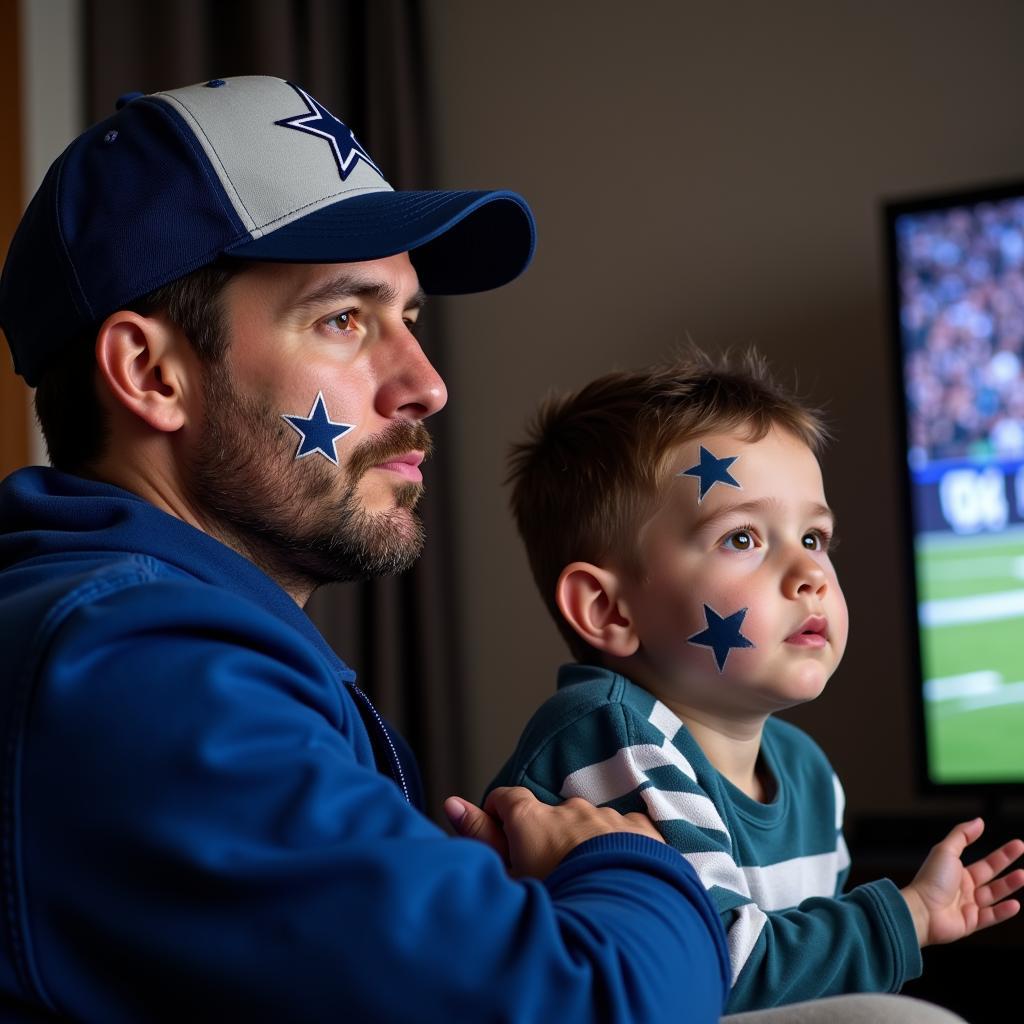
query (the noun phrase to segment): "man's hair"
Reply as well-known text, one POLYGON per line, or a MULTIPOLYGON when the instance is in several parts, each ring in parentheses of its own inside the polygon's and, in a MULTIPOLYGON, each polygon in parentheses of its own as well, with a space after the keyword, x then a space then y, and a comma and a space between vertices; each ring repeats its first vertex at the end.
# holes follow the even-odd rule
POLYGON ((819 413, 803 404, 772 378, 765 359, 751 350, 736 364, 726 356, 717 360, 695 349, 685 359, 644 369, 609 373, 574 393, 548 398, 529 425, 527 440, 510 447, 508 482, 512 485, 511 506, 538 588, 576 659, 599 664, 601 656, 563 618, 554 599, 559 573, 574 560, 609 565, 635 576, 642 572, 636 540, 640 529, 654 513, 665 484, 670 452, 683 442, 708 433, 741 430, 752 441, 761 440, 774 426, 791 433, 817 454, 829 436, 819 413))
MULTIPOLYGON (((96 392, 95 327, 72 342, 43 375, 35 394, 35 408, 52 466, 68 472, 81 473, 102 456, 107 440, 107 418, 96 392)), ((147 317, 161 311, 181 329, 202 361, 209 364, 219 362, 226 351, 228 340, 221 299, 227 283, 249 264, 225 258, 169 283, 123 307, 147 317)))

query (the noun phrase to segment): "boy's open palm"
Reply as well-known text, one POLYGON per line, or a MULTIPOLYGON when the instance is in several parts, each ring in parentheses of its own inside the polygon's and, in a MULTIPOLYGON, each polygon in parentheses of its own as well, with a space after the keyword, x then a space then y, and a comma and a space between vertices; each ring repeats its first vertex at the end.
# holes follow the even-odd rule
POLYGON ((1017 869, 1001 877, 1000 873, 1024 853, 1024 840, 1012 839, 985 857, 965 867, 962 860, 965 849, 980 837, 985 826, 981 818, 955 826, 944 839, 933 847, 913 880, 902 892, 913 917, 920 945, 948 943, 1008 919, 1019 912, 1020 902, 1006 898, 1024 886, 1024 869, 1017 869))

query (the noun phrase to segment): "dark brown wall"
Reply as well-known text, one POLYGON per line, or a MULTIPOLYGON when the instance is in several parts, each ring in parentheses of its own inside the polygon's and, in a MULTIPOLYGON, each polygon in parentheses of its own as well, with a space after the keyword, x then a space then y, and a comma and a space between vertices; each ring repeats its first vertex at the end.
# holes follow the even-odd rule
POLYGON ((548 694, 564 650, 532 587, 501 489, 505 448, 549 386, 573 387, 610 368, 658 359, 687 337, 708 348, 754 343, 830 413, 839 441, 825 459, 826 484, 840 523, 839 569, 853 616, 850 649, 823 698, 792 716, 818 737, 846 782, 852 810, 882 811, 920 806, 912 790, 907 636, 902 625, 904 545, 894 499, 900 451, 893 420, 880 223, 881 199, 1024 175, 1019 103, 1024 91, 1024 7, 1012 2, 817 3, 809 0, 721 5, 652 0, 626 6, 614 0, 523 0, 515 5, 452 0, 429 7, 443 184, 512 186, 528 196, 539 218, 540 242, 534 266, 520 282, 497 293, 452 301, 445 310, 454 343, 450 410, 462 473, 459 515, 465 607, 463 634, 474 703, 471 709, 474 783, 482 786, 509 750, 530 710, 548 694))
MULTIPOLYGON (((19 40, 19 0, 0 0, 0 86, 0 127, 3 157, 0 161, 0 254, 6 252, 22 210, 21 139, 21 102, 19 40)), ((5 345, 0 353, 0 478, 28 462, 28 389, 13 372, 9 351, 5 345)))

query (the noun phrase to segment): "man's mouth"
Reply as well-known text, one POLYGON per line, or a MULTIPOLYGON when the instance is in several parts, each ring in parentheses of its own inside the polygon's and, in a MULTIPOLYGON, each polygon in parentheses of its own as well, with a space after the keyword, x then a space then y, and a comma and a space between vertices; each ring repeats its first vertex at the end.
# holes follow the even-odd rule
POLYGON ((795 646, 819 648, 825 646, 828 641, 828 620, 823 616, 814 615, 807 618, 796 631, 785 639, 785 643, 795 646))
POLYGON ((375 464, 373 468, 389 471, 397 474, 411 482, 422 482, 422 474, 419 467, 426 455, 420 451, 411 451, 401 455, 391 457, 384 461, 375 464))

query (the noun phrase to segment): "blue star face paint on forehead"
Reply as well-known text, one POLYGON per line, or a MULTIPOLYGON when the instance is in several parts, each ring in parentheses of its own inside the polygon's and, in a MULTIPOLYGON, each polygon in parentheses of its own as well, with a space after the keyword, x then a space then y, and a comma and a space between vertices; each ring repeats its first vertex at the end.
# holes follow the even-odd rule
POLYGON ((738 648, 754 648, 754 644, 739 631, 748 609, 744 608, 724 618, 720 616, 708 605, 703 605, 707 625, 706 629, 689 637, 687 642, 696 645, 709 647, 713 650, 718 671, 722 672, 731 649, 738 648))
POLYGON ((728 473, 728 468, 736 461, 738 457, 717 458, 701 444, 699 463, 676 474, 678 476, 692 476, 698 478, 700 482, 698 498, 698 503, 702 502, 709 490, 716 484, 721 484, 738 488, 742 486, 728 473))
POLYGON ((330 421, 321 390, 317 395, 308 417, 283 414, 282 418, 300 435, 300 441, 294 459, 300 459, 318 451, 335 465, 339 465, 335 443, 337 439, 352 430, 354 425, 330 421))

